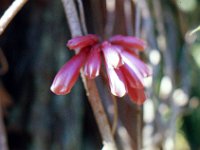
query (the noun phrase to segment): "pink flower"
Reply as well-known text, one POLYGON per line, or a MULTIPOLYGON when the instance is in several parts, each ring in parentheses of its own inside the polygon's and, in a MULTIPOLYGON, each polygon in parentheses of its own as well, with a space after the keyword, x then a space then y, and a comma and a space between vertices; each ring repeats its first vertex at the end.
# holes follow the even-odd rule
POLYGON ((141 60, 130 53, 125 51, 124 50, 121 54, 122 59, 124 62, 125 63, 133 70, 134 70, 138 77, 142 77, 141 76, 143 77, 141 78, 149 76, 151 74, 148 68, 141 60))
POLYGON ((92 34, 89 34, 85 36, 79 36, 72 39, 68 41, 67 46, 68 47, 70 48, 68 49, 75 49, 73 50, 80 49, 81 49, 88 46, 93 45, 97 43, 98 43, 99 40, 97 36, 92 34))
POLYGON ((99 49, 97 45, 95 45, 99 40, 97 36, 95 35, 90 34, 86 36, 79 36, 72 39, 68 41, 67 46, 71 49, 80 50, 79 54, 76 55, 61 68, 57 74, 51 86, 51 91, 58 95, 63 95, 68 94, 75 83, 77 81, 81 67, 85 64, 85 71, 84 71, 86 76, 92 79, 99 75, 100 66, 101 62, 100 57, 100 53, 99 49), (94 46, 91 50, 90 49, 91 46, 94 46))
POLYGON ((135 103, 139 105, 143 104, 146 99, 146 97, 144 89, 139 89, 131 87, 129 84, 127 85, 128 93, 130 97, 135 103))
POLYGON ((126 88, 125 80, 123 76, 123 75, 119 69, 116 69, 116 70, 111 66, 109 64, 105 63, 106 68, 108 76, 109 83, 111 91, 112 94, 116 96, 121 97, 125 95, 127 91, 126 88))
POLYGON ((89 55, 85 64, 84 71, 84 73, 88 78, 93 79, 99 75, 101 64, 101 60, 100 49, 99 45, 96 45, 92 47, 90 51, 89 55))
POLYGON ((71 89, 77 80, 79 75, 80 69, 85 62, 87 57, 87 49, 83 50, 78 54, 72 57, 72 59, 70 60, 60 69, 55 78, 52 85, 51 86, 51 91, 58 95, 63 95, 68 94, 71 90, 71 89))
POLYGON ((108 42, 106 41, 102 43, 102 49, 106 63, 115 68, 119 67, 121 64, 121 59, 119 53, 115 47, 108 42))
POLYGON ((124 75, 126 84, 127 92, 130 97, 135 103, 139 105, 143 104, 144 100, 145 102, 146 97, 145 93, 142 79, 139 79, 139 78, 131 68, 126 64, 125 64, 119 69, 122 71, 124 75))
POLYGON ((113 44, 120 45, 127 48, 133 48, 139 50, 144 50, 146 45, 144 41, 136 37, 131 36, 127 36, 117 35, 115 36, 114 36, 110 38, 110 42, 113 44))
POLYGON ((145 49, 145 42, 142 40, 136 37, 118 35, 110 38, 109 41, 105 41, 102 43, 100 43, 98 38, 96 35, 88 34, 90 35, 76 37, 68 41, 67 45, 69 49, 80 50, 79 54, 75 56, 60 69, 55 78, 51 87, 51 89, 55 94, 61 95, 69 93, 71 89, 75 83, 78 77, 81 67, 84 66, 84 74, 88 79, 93 79, 99 75, 101 64, 101 55, 103 56, 108 77, 109 84, 110 88, 112 94, 116 96, 121 97, 128 94, 133 101, 138 104, 142 104, 146 99, 144 86, 143 85, 143 79, 151 74, 146 64, 141 61, 136 51, 145 49))
POLYGON ((132 69, 126 64, 125 64, 121 67, 120 68, 124 75, 126 79, 129 83, 130 86, 138 89, 144 89, 144 87, 141 80, 140 79, 132 69))

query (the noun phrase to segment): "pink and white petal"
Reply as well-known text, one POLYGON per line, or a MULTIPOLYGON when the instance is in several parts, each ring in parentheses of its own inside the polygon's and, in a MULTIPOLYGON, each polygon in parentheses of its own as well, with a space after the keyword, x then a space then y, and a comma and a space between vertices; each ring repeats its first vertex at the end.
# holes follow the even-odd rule
POLYGON ((113 67, 106 64, 105 64, 108 76, 109 82, 110 87, 111 91, 112 94, 119 97, 123 97, 126 93, 126 87, 124 79, 122 75, 118 70, 117 73, 113 67))
POLYGON ((98 76, 100 71, 101 63, 101 57, 99 47, 100 46, 96 45, 90 50, 90 53, 85 64, 84 70, 84 74, 89 78, 92 79, 98 76))
POLYGON ((110 41, 113 45, 114 44, 120 45, 124 47, 131 48, 135 48, 139 50, 144 50, 146 46, 146 43, 141 39, 136 37, 130 36, 117 35, 112 37, 111 36, 110 41))
POLYGON ((122 55, 121 54, 124 64, 125 64, 134 72, 135 72, 136 75, 142 84, 143 84, 143 78, 144 78, 138 69, 133 63, 132 65, 132 62, 124 56, 122 55))
POLYGON ((53 82, 51 86, 51 91, 58 95, 63 95, 68 94, 71 90, 71 89, 77 80, 79 75, 80 69, 85 62, 85 61, 87 57, 87 52, 85 49, 78 54, 72 57, 59 71, 55 77, 53 82))
POLYGON ((131 87, 140 89, 144 89, 144 87, 142 81, 140 81, 140 80, 134 71, 126 64, 124 64, 124 65, 120 67, 120 69, 124 75, 125 79, 126 79, 126 83, 127 81, 131 87))
POLYGON ((98 36, 97 36, 93 34, 89 34, 85 36, 80 36, 73 38, 67 42, 67 47, 70 49, 76 50, 77 49, 82 49, 82 48, 96 44, 99 40, 98 36))
POLYGON ((104 55, 105 60, 107 64, 113 66, 115 68, 119 68, 117 67, 121 66, 122 63, 121 58, 117 49, 108 42, 106 41, 107 42, 103 42, 102 47, 102 51, 104 55))
MULTIPOLYGON (((121 54, 122 60, 132 69, 136 72, 136 70, 138 70, 137 72, 143 76, 141 77, 146 77, 151 75, 151 73, 149 69, 146 65, 146 64, 141 61, 141 60, 136 57, 125 51, 124 50, 121 54)), ((139 74, 137 73, 136 73, 137 75, 139 74)))
POLYGON ((125 48, 123 49, 126 51, 137 58, 140 59, 139 55, 135 49, 125 48))

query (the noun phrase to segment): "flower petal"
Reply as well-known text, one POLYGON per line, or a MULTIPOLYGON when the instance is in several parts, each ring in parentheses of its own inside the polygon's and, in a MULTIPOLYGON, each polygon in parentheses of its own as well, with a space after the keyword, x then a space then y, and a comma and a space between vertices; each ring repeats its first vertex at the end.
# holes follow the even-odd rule
POLYGON ((72 87, 75 83, 78 78, 80 70, 80 69, 84 63, 87 57, 87 52, 85 49, 78 54, 72 57, 72 59, 67 62, 59 71, 56 76, 51 86, 51 91, 58 95, 64 95, 69 93, 72 87))
POLYGON ((85 64, 84 70, 84 74, 89 78, 92 79, 98 76, 99 74, 100 69, 101 65, 101 61, 100 50, 99 45, 95 45, 90 51, 90 53, 85 64))
POLYGON ((145 42, 141 39, 136 37, 130 36, 117 35, 112 37, 111 36, 110 41, 113 45, 114 44, 120 45, 124 47, 131 48, 135 48, 139 50, 144 50, 146 46, 145 42))
POLYGON ((124 64, 124 65, 120 67, 120 69, 124 75, 125 79, 126 77, 126 82, 129 82, 130 86, 135 88, 144 89, 144 87, 142 81, 140 81, 140 80, 134 71, 126 64, 124 64))
POLYGON ((102 50, 104 55, 105 60, 107 64, 113 66, 114 68, 118 68, 122 63, 121 58, 119 54, 118 49, 114 46, 112 46, 109 42, 105 41, 107 42, 103 42, 102 46, 102 50))
POLYGON ((126 90, 125 81, 123 75, 120 71, 121 70, 117 69, 116 70, 111 66, 110 66, 107 64, 105 64, 108 76, 110 88, 111 89, 111 93, 116 96, 122 97, 123 96, 126 94, 126 90))
POLYGON ((134 56, 139 59, 140 58, 138 52, 137 54, 136 49, 125 48, 123 49, 134 56))
POLYGON ((79 36, 72 39, 68 41, 67 46, 68 47, 70 48, 68 49, 75 49, 73 50, 77 49, 81 49, 88 46, 92 45, 98 42, 99 40, 97 36, 92 34, 89 34, 85 36, 79 36))
POLYGON ((134 70, 138 77, 143 76, 141 77, 146 77, 150 75, 151 75, 151 73, 149 69, 146 65, 146 64, 142 62, 139 58, 137 58, 131 54, 125 51, 123 51, 122 53, 121 51, 121 56, 124 63, 125 63, 133 70, 134 70))
POLYGON ((140 89, 134 88, 129 85, 127 86, 128 90, 128 94, 133 101, 137 104, 139 105, 143 104, 146 99, 146 97, 144 89, 140 89))

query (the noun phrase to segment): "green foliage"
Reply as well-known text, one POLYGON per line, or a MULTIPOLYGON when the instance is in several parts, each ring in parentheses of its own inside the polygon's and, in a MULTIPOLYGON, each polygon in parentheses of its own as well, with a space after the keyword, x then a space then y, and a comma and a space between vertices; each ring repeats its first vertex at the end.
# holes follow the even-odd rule
POLYGON ((200 128, 200 107, 199 107, 196 109, 192 110, 190 114, 188 114, 185 118, 184 116, 184 121, 183 128, 187 136, 187 138, 191 146, 192 150, 199 150, 200 148, 200 144, 199 139, 200 131, 199 126, 200 128))

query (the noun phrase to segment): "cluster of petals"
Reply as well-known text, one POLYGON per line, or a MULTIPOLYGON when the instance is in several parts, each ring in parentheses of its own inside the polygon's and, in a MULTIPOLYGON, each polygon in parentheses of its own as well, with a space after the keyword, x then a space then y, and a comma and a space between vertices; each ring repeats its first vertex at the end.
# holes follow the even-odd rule
POLYGON ((90 79, 93 79, 99 75, 100 69, 103 60, 105 68, 107 72, 108 80, 110 88, 112 94, 119 97, 123 97, 124 95, 128 94, 133 101, 138 104, 142 104, 146 99, 145 92, 143 84, 143 79, 151 74, 148 68, 145 63, 141 61, 137 53, 139 51, 143 51, 145 48, 145 42, 137 37, 129 36, 117 35, 112 37, 106 41, 100 42, 98 36, 91 34, 88 35, 76 37, 68 41, 67 46, 70 50, 76 50, 80 52, 71 58, 59 71, 56 76, 52 84, 51 89, 55 94, 60 95, 64 95, 69 93, 77 80, 79 75, 80 70, 83 66, 83 71, 85 76, 90 79))

